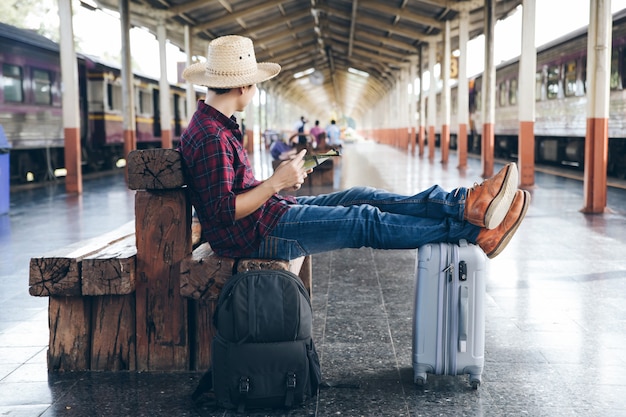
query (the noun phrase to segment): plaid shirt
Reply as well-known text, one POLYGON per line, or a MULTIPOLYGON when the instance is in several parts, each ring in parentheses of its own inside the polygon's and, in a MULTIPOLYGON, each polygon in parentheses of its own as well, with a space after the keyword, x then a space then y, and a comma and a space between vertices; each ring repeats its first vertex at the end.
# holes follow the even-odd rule
POLYGON ((235 221, 235 212, 236 196, 261 184, 254 177, 247 154, 242 144, 242 135, 234 116, 229 118, 202 101, 198 102, 198 108, 186 129, 181 136, 179 150, 186 166, 190 187, 192 204, 195 208, 202 227, 203 237, 208 241, 215 253, 222 256, 235 257, 245 256, 258 249, 263 238, 269 234, 290 204, 296 200, 275 194, 253 213, 239 220, 235 221))

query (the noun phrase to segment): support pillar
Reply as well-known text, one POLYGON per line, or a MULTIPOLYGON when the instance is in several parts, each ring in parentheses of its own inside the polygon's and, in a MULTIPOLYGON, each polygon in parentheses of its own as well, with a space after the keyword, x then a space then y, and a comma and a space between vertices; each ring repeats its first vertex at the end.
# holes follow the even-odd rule
POLYGON ((587 55, 587 80, 588 84, 587 115, 587 123, 585 143, 584 190, 584 206, 581 212, 588 213, 601 213, 605 211, 607 200, 607 171, 608 149, 608 118, 609 114, 610 74, 612 35, 612 20, 610 0, 590 0, 590 18, 588 34, 587 55))

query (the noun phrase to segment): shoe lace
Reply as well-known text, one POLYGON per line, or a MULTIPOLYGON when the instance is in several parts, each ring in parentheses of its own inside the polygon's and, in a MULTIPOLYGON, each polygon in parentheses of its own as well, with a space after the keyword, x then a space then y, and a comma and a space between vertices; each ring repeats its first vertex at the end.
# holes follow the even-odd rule
MULTIPOLYGON (((469 198, 470 193, 475 189, 483 185, 476 182, 475 181, 472 187, 467 189, 466 194, 466 199, 469 198)), ((454 197, 456 197, 457 196, 459 191, 460 191, 460 188, 457 188, 454 193, 454 197)))

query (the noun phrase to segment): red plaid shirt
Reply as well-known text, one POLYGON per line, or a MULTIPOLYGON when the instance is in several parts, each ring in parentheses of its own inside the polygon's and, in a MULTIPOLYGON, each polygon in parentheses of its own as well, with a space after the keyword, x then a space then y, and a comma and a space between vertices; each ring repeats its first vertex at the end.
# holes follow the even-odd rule
POLYGON ((242 144, 242 135, 234 116, 229 118, 202 101, 198 101, 198 108, 186 129, 181 136, 179 148, 185 164, 191 193, 191 200, 201 224, 203 236, 218 255, 232 257, 246 256, 258 248, 263 238, 269 234, 288 207, 295 199, 285 197, 275 194, 253 213, 239 220, 235 221, 235 212, 236 196, 261 184, 254 177, 247 153, 242 144))

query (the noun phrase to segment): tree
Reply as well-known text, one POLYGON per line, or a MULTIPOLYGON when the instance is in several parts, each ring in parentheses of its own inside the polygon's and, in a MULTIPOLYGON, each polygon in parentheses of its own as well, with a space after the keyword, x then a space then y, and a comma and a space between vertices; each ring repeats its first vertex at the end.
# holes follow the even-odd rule
POLYGON ((0 14, 4 23, 21 28, 34 30, 38 33, 49 38, 56 42, 60 39, 59 30, 59 24, 58 9, 56 1, 52 0, 3 0, 0 4, 0 14))

